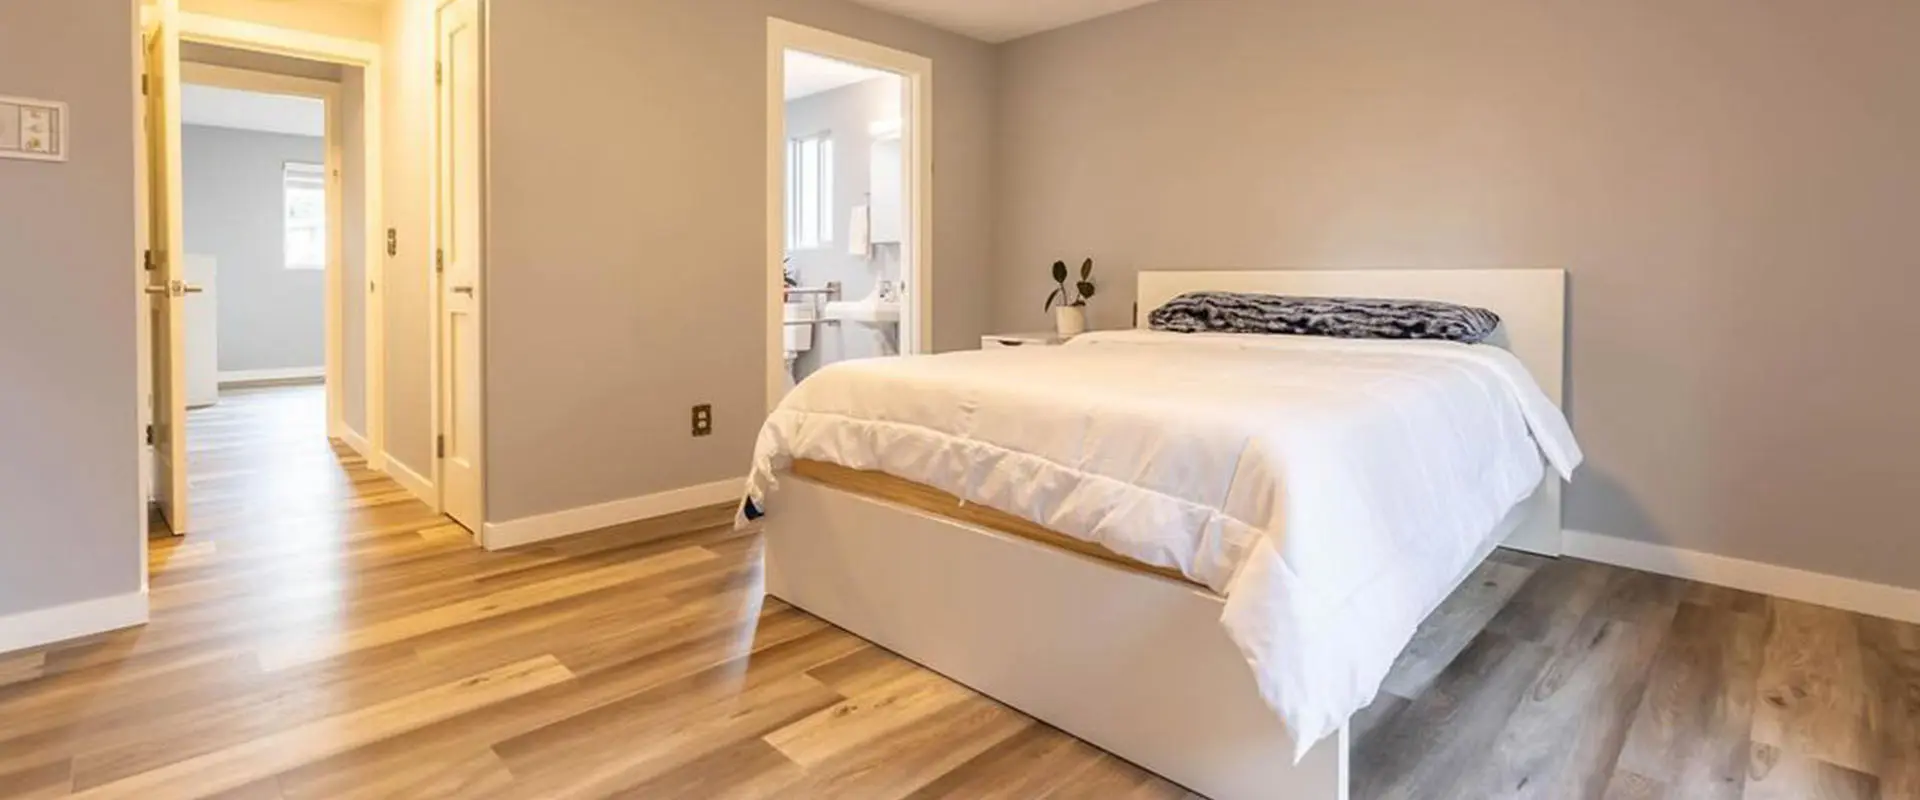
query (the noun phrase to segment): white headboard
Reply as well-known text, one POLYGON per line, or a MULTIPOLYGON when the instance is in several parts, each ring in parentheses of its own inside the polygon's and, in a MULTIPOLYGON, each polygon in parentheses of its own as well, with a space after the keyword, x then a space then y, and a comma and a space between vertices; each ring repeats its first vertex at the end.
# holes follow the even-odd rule
POLYGON ((1492 341, 1515 354, 1556 404, 1561 403, 1565 376, 1566 297, 1565 272, 1559 269, 1479 269, 1471 270, 1239 271, 1143 271, 1138 274, 1136 327, 1146 327, 1149 312, 1182 293, 1205 290, 1297 295, 1433 300, 1487 308, 1501 316, 1503 326, 1492 341))

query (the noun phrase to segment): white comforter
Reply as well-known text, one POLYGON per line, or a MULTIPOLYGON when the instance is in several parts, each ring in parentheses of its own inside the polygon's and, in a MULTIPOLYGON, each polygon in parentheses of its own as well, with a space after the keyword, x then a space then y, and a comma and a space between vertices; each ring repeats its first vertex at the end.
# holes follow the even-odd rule
POLYGON ((1086 335, 1064 345, 845 362, 828 367, 797 386, 769 418, 757 442, 748 495, 765 512, 777 471, 797 457, 886 472, 1099 544, 1145 563, 1175 568, 1227 598, 1221 623, 1247 657, 1262 695, 1292 730, 1301 754, 1371 701, 1398 653, 1480 554, 1507 512, 1536 489, 1543 475, 1541 453, 1567 478, 1582 458, 1565 420, 1513 355, 1491 346, 1422 341, 1357 341, 1299 337, 1121 331, 1086 335))

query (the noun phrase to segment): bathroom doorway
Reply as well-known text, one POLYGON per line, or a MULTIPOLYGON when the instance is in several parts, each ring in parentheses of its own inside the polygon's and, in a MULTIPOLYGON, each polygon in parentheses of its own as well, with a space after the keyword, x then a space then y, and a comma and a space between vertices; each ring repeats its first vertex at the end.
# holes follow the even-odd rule
POLYGON ((844 360, 930 352, 930 137, 927 125, 932 64, 925 58, 777 19, 769 19, 769 130, 768 211, 769 275, 768 400, 771 409, 790 388, 824 366, 844 360))

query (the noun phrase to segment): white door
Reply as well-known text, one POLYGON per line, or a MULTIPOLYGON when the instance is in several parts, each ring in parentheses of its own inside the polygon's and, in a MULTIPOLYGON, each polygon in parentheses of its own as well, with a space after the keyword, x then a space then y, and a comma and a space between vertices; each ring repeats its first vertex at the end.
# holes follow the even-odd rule
POLYGON ((481 41, 479 0, 452 0, 438 8, 438 204, 440 320, 440 371, 441 403, 439 451, 443 506, 447 514, 472 531, 479 531, 483 520, 481 418, 481 230, 481 41))
POLYGON ((146 263, 150 360, 150 437, 153 455, 153 497, 174 535, 189 531, 186 429, 187 382, 185 348, 185 295, 191 290, 184 278, 180 142, 178 5, 176 0, 162 0, 155 5, 144 26, 145 89, 147 246, 146 263))

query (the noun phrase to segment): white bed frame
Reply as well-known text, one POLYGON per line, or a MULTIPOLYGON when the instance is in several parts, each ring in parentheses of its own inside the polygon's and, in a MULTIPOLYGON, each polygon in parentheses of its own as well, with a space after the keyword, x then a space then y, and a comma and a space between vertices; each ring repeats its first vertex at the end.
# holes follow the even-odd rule
MULTIPOLYGON (((1223 598, 1189 584, 1143 573, 982 527, 818 484, 785 474, 765 523, 765 592, 1214 800, 1347 800, 1349 789, 1349 741, 1346 729, 1320 743, 1298 764, 1292 763, 1293 738, 1257 693, 1249 667, 1219 625, 1223 598)), ((1436 299, 1488 307, 1503 316, 1503 340, 1558 404, 1563 380, 1565 277, 1560 270, 1144 272, 1139 275, 1139 309, 1150 309, 1183 292, 1205 289, 1293 294, 1436 299)), ((1500 541, 1550 555, 1559 553, 1559 482, 1551 478, 1504 522, 1500 541)))

